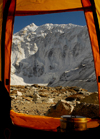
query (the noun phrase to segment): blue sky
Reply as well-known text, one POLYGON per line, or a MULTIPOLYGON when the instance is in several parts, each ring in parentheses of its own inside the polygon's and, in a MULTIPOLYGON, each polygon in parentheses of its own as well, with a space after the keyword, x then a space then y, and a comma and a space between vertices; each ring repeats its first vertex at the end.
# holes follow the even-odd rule
POLYGON ((80 11, 76 12, 66 12, 62 13, 48 14, 41 15, 29 16, 17 16, 15 17, 14 28, 14 33, 18 32, 19 31, 26 26, 32 23, 34 23, 38 26, 42 25, 46 23, 61 24, 66 24, 71 23, 84 26, 85 24, 86 26, 85 16, 84 18, 84 13, 83 11, 80 11))

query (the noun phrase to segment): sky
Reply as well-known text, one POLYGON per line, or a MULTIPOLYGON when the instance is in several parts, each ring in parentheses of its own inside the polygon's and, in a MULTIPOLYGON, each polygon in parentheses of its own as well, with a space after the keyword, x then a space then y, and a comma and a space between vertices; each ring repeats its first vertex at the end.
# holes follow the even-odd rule
POLYGON ((32 23, 36 24, 38 26, 48 23, 59 24, 66 24, 71 23, 73 24, 85 26, 86 25, 85 16, 84 18, 84 13, 83 11, 80 11, 76 12, 66 12, 62 13, 46 14, 42 15, 26 16, 17 16, 15 17, 14 26, 14 32, 12 33, 15 33, 19 31, 28 25, 32 23))

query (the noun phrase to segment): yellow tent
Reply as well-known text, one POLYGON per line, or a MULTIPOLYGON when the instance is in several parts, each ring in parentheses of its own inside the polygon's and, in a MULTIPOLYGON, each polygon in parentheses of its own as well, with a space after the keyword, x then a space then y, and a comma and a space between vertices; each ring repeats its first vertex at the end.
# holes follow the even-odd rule
MULTIPOLYGON (((10 98, 8 94, 10 93, 10 80, 11 52, 12 38, 14 21, 14 17, 17 16, 33 15, 42 14, 62 12, 73 11, 84 11, 85 16, 89 34, 90 38, 93 55, 94 59, 95 71, 97 80, 99 96, 99 106, 100 104, 100 0, 0 0, 0 86, 1 90, 2 90, 0 94, 2 98, 3 103, 4 103, 5 101, 6 105, 3 109, 2 118, 4 117, 6 118, 5 122, 5 126, 7 122, 7 117, 10 117, 15 125, 23 127, 29 127, 27 128, 46 130, 52 131, 56 131, 57 126, 60 124, 59 119, 55 118, 48 117, 42 116, 30 116, 22 114, 15 113, 14 111, 10 111, 10 98)), ((0 103, 1 107, 2 103, 0 103)), ((100 109, 99 112, 100 114, 100 109)), ((9 121, 8 124, 9 126, 9 121)))

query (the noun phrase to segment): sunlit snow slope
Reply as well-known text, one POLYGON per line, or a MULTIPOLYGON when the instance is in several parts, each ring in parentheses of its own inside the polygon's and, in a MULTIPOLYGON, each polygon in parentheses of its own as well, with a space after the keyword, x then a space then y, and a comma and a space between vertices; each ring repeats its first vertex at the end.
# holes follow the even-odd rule
POLYGON ((16 85, 23 84, 32 84, 36 83, 41 84, 47 84, 50 86, 56 86, 60 85, 65 86, 80 86, 90 90, 90 91, 94 91, 97 89, 96 80, 94 69, 94 64, 92 55, 90 42, 86 26, 81 26, 70 24, 60 24, 62 25, 54 24, 46 24, 38 27, 33 22, 32 24, 27 26, 23 29, 17 33, 13 35, 12 51, 12 55, 11 60, 12 60, 11 71, 11 84, 18 84, 16 85))

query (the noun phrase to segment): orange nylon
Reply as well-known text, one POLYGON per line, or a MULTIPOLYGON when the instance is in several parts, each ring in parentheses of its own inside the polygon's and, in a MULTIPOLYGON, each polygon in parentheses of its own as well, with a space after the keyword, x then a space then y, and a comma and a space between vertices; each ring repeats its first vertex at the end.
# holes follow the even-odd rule
POLYGON ((10 82, 9 80, 9 85, 6 85, 6 79, 9 79, 10 81, 10 76, 11 62, 11 51, 12 41, 13 29, 13 25, 14 15, 15 7, 14 9, 15 5, 15 0, 12 0, 12 2, 9 8, 9 10, 12 10, 13 12, 13 16, 8 16, 6 24, 5 40, 5 62, 4 77, 4 84, 6 88, 8 91, 9 93, 10 91, 10 82))
POLYGON ((78 8, 82 7, 81 0, 69 0, 71 1, 67 0, 23 0, 25 1, 21 0, 17 0, 16 7, 16 12, 19 11, 49 11, 54 10, 52 11, 56 10, 71 9, 78 8))
MULTIPOLYGON (((29 0, 31 1, 26 0, 22 1, 24 0, 17 0, 16 7, 16 11, 15 15, 17 16, 32 15, 43 14, 52 13, 59 12, 74 11, 79 11, 84 10, 83 7, 82 8, 81 0, 69 0, 71 1, 65 0, 60 1, 62 0, 29 0)), ((86 7, 84 7, 84 8, 88 8, 89 9, 91 5, 91 4, 86 2, 86 7)))
POLYGON ((1 58, 2 60, 1 55, 1 40, 2 34, 1 36, 2 31, 2 27, 3 17, 3 0, 0 0, 0 82, 2 80, 1 77, 1 67, 2 69, 1 64, 1 58))
MULTIPOLYGON (((91 10, 91 12, 89 11, 85 11, 85 15, 88 28, 89 34, 90 37, 92 50, 94 59, 95 70, 97 79, 98 89, 99 104, 99 107, 100 105, 100 83, 98 83, 98 76, 100 76, 100 59, 99 48, 97 36, 96 30, 94 22, 93 14, 91 10)), ((99 117, 100 115, 100 107, 99 108, 99 117)), ((84 4, 84 0, 82 1, 83 3, 83 7, 85 3, 84 4)))
POLYGON ((23 114, 19 113, 21 114, 16 113, 12 110, 11 109, 10 114, 11 118, 14 124, 22 127, 26 127, 34 129, 37 129, 51 131, 57 131, 57 127, 60 125, 60 121, 59 118, 48 117, 44 116, 36 116, 23 114))
POLYGON ((100 28, 100 0, 94 0, 95 4, 96 10, 97 15, 99 24, 99 30, 100 28))
MULTIPOLYGON (((19 113, 21 114, 15 112, 12 110, 11 109, 10 113, 13 124, 17 125, 18 126, 30 128, 34 129, 43 130, 57 132, 57 127, 61 126, 60 125, 60 118, 56 118, 43 116, 36 116, 24 114, 19 113)), ((93 120, 91 118, 87 118, 87 128, 94 128, 99 126, 98 120, 97 119, 93 120)))

